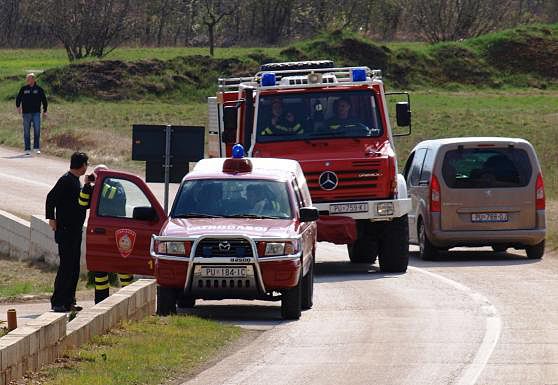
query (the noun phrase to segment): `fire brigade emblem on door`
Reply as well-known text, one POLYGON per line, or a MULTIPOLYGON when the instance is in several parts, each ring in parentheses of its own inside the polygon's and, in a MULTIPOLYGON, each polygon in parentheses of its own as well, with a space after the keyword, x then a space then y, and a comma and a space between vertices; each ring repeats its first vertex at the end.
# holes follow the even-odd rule
POLYGON ((120 229, 115 231, 115 236, 117 247, 121 256, 125 258, 129 256, 132 252, 135 244, 136 236, 136 232, 132 230, 128 229, 120 229))
POLYGON ((231 247, 231 244, 227 241, 221 241, 218 246, 220 251, 230 251, 231 247))
POLYGON ((320 187, 324 190, 328 191, 332 190, 336 188, 338 184, 338 178, 336 174, 334 172, 330 171, 325 171, 320 175, 319 180, 320 187))

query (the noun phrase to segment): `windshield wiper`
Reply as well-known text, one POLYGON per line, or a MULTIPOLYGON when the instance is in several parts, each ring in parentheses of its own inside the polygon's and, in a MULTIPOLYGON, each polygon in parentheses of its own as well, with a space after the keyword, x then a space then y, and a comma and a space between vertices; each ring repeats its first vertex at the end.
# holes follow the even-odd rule
POLYGON ((186 213, 173 216, 173 218, 219 218, 223 218, 223 216, 221 215, 215 215, 203 213, 189 212, 190 213, 186 213))
POLYGON ((315 133, 313 133, 309 136, 314 137, 318 137, 335 136, 339 136, 346 135, 346 132, 342 131, 338 132, 325 132, 319 133, 321 132, 315 133))
POLYGON ((224 217, 229 218, 245 218, 264 219, 286 219, 285 217, 271 216, 260 215, 254 214, 233 214, 231 215, 227 215, 224 217))

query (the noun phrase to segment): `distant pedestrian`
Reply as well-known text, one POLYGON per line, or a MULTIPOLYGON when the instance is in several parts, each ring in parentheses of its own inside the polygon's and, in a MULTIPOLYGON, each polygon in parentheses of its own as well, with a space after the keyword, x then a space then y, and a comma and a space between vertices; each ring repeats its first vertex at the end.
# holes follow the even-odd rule
POLYGON ((23 117, 24 140, 25 152, 26 155, 30 155, 31 148, 30 129, 32 123, 34 130, 34 136, 33 147, 36 153, 40 155, 40 141, 41 119, 41 103, 44 117, 45 119, 47 116, 47 111, 48 103, 43 89, 37 85, 34 73, 29 73, 26 78, 26 85, 21 88, 16 99, 16 107, 18 111, 23 117))
POLYGON ((88 163, 88 156, 84 153, 76 152, 71 156, 70 170, 62 176, 48 194, 46 200, 46 217, 55 235, 55 240, 58 246, 60 262, 54 285, 54 292, 51 298, 52 309, 56 312, 64 312, 72 310, 80 311, 81 307, 76 305, 75 294, 79 277, 82 236, 82 231, 85 220, 87 207, 80 204, 80 193, 82 188, 79 177, 86 174, 88 163))

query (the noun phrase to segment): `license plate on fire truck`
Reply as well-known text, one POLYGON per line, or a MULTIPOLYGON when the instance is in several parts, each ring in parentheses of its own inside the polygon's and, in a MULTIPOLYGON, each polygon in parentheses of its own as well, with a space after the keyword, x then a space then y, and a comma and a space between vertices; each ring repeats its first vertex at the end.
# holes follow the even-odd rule
POLYGON ((202 278, 247 278, 247 266, 202 266, 201 272, 202 278))
POLYGON ((330 204, 329 209, 329 213, 332 214, 350 213, 367 212, 369 211, 368 203, 346 203, 344 204, 330 204))

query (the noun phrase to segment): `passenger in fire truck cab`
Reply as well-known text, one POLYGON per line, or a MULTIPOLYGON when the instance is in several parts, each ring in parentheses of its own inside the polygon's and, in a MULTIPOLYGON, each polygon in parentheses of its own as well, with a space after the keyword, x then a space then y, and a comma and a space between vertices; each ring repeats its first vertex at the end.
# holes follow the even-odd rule
POLYGON ((302 126, 296 117, 294 111, 290 110, 284 112, 282 100, 278 99, 274 99, 272 103, 270 123, 266 128, 262 130, 261 135, 279 135, 302 134, 304 133, 302 126))
POLYGON ((335 116, 329 119, 327 123, 327 127, 331 130, 338 130, 338 129, 354 127, 358 126, 360 123, 359 121, 351 116, 351 103, 349 99, 343 97, 335 100, 334 105, 333 104, 335 116))

